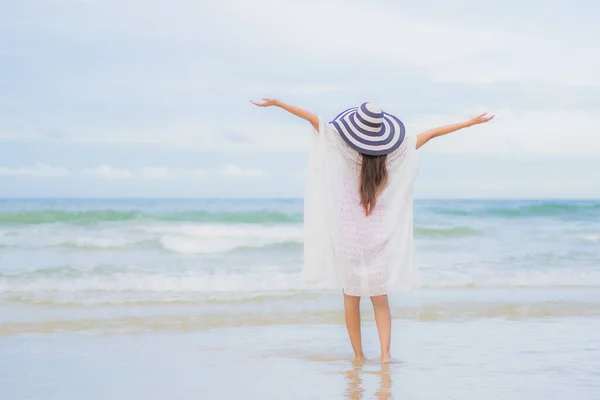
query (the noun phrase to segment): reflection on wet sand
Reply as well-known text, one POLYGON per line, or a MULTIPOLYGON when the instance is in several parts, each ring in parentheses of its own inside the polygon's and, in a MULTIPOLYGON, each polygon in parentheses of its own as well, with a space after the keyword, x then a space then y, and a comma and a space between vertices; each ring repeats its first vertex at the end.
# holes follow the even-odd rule
POLYGON ((351 399, 363 399, 364 388, 362 386, 362 379, 361 375, 364 364, 364 361, 353 361, 353 368, 345 372, 347 383, 346 398, 351 399))
POLYGON ((371 374, 378 375, 379 379, 379 386, 375 393, 375 398, 379 400, 388 399, 392 398, 391 390, 392 382, 390 370, 390 364, 388 363, 378 365, 376 370, 372 371, 364 370, 365 365, 375 366, 372 364, 367 364, 363 361, 355 361, 352 368, 344 372, 347 381, 346 392, 345 394, 347 399, 363 399, 365 391, 363 384, 363 374, 371 374))

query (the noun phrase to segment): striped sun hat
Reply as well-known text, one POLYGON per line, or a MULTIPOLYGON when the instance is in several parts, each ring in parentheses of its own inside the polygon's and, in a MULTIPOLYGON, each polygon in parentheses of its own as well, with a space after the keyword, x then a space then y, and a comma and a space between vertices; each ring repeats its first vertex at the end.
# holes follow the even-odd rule
POLYGON ((381 108, 371 103, 366 102, 359 107, 350 108, 344 111, 334 118, 331 122, 333 126, 347 143, 347 144, 360 153, 375 156, 384 155, 392 152, 400 146, 405 137, 405 129, 404 125, 398 118, 393 115, 383 112, 381 108))

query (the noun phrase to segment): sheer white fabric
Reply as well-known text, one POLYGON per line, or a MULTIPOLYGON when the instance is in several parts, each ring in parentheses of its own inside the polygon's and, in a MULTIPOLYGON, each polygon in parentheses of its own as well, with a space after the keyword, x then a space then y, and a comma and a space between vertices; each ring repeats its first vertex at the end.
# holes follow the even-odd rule
POLYGON ((319 132, 314 131, 313 144, 309 156, 304 208, 304 264, 301 275, 308 281, 324 282, 341 287, 346 294, 356 296, 373 296, 386 294, 392 291, 409 289, 419 285, 419 277, 414 258, 413 229, 413 184, 418 172, 418 153, 416 149, 416 137, 407 135, 399 149, 388 155, 387 162, 389 181, 388 185, 378 198, 373 214, 367 217, 361 205, 358 190, 360 167, 360 154, 348 146, 333 127, 320 119, 319 132))

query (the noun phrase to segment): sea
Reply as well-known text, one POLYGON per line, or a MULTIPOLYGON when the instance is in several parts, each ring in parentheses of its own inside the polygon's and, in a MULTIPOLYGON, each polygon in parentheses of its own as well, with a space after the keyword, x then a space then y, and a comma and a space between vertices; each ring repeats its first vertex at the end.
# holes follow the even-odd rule
POLYGON ((415 200, 414 231, 422 287, 390 296, 393 317, 392 364, 378 364, 378 340, 369 298, 362 301, 363 337, 368 362, 356 366, 345 331, 342 298, 339 288, 303 282, 300 275, 303 260, 302 199, 0 199, 0 399, 187 399, 333 399, 337 398, 468 399, 599 399, 600 391, 600 200, 415 200))

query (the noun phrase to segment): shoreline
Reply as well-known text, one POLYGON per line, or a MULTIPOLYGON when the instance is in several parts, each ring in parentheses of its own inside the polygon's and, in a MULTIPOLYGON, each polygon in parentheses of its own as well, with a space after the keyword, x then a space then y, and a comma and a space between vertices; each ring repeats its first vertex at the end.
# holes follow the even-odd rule
POLYGON ((366 355, 372 360, 359 367, 352 363, 351 351, 343 325, 325 325, 248 327, 226 328, 203 332, 152 332, 121 335, 58 332, 47 335, 31 334, 0 338, 0 387, 7 398, 50 399, 70 400, 84 397, 91 400, 111 398, 146 399, 173 398, 274 399, 341 398, 362 394, 368 398, 381 395, 413 399, 526 399, 531 400, 575 398, 591 399, 600 387, 598 380, 600 341, 593 333, 600 329, 600 317, 527 320, 523 321, 492 319, 462 322, 423 322, 405 321, 393 327, 392 356, 399 362, 383 367, 377 362, 378 348, 376 328, 372 322, 363 324, 363 339, 366 355))

